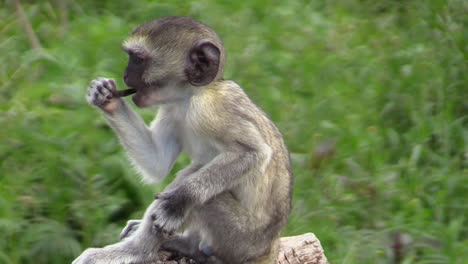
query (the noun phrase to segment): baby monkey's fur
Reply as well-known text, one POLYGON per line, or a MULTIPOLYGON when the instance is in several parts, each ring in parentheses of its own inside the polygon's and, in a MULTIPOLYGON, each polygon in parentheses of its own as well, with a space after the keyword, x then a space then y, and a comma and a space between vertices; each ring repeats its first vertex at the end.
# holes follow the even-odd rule
POLYGON ((126 84, 137 91, 132 100, 139 107, 159 105, 158 114, 150 126, 146 126, 140 116, 121 98, 114 96, 117 91, 114 80, 99 78, 93 81, 87 95, 88 102, 102 110, 105 117, 118 136, 133 163, 147 182, 158 182, 167 176, 179 154, 183 151, 189 155, 192 162, 188 167, 178 172, 174 181, 164 190, 148 208, 142 220, 131 220, 122 233, 122 241, 106 247, 87 249, 73 264, 106 263, 144 263, 154 260, 160 247, 191 257, 201 263, 274 263, 277 255, 279 236, 287 221, 291 208, 292 180, 289 157, 280 132, 264 113, 253 103, 236 83, 222 79, 225 57, 224 47, 216 33, 203 23, 187 17, 167 17, 151 21, 137 27, 123 45, 123 49, 129 54, 129 62, 124 77, 126 84))

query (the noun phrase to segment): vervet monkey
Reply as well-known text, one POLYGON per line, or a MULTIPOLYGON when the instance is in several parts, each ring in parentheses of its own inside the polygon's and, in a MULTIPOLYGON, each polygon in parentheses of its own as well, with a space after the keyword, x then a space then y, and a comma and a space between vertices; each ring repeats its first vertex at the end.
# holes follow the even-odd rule
POLYGON ((123 44, 123 48, 129 55, 129 62, 124 75, 124 81, 132 90, 117 91, 114 80, 103 78, 93 80, 87 94, 87 101, 100 109, 110 125, 117 134, 129 157, 146 182, 155 183, 166 177, 180 153, 184 151, 191 157, 191 165, 177 173, 175 180, 159 195, 146 211, 142 220, 130 222, 122 234, 123 239, 118 243, 102 248, 89 248, 72 263, 76 264, 103 263, 144 263, 156 259, 158 249, 162 247, 190 257, 200 263, 274 263, 277 255, 279 236, 287 221, 291 208, 292 184, 293 180, 288 153, 280 133, 274 124, 248 97, 236 83, 222 78, 225 61, 225 51, 220 39, 212 29, 197 20, 185 17, 167 17, 151 21, 137 27, 123 44), (148 128, 141 118, 119 95, 134 94, 132 100, 140 109, 159 104, 159 110, 155 119, 148 128))

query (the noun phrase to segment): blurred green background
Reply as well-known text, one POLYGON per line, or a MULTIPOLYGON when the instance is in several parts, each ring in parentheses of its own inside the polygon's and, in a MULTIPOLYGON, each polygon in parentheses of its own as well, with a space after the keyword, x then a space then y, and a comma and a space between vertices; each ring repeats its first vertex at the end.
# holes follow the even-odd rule
MULTIPOLYGON (((212 26, 224 41, 228 54, 225 78, 237 81, 255 102, 267 112, 283 133, 292 156, 295 176, 294 209, 284 235, 296 235, 311 231, 318 236, 331 263, 468 263, 468 0, 404 0, 226 1, 204 0, 197 1, 167 0, 162 1, 88 0, 0 0, 0 263, 68 263, 87 247, 104 245, 115 242, 127 219, 140 217, 156 192, 164 186, 143 186, 128 161, 117 140, 97 110, 85 104, 84 94, 90 81, 99 76, 115 78, 123 89, 122 74, 128 57, 120 50, 120 42, 140 23, 158 17, 172 15, 192 16, 212 26), (26 23, 31 23, 32 31, 25 30, 26 23)), ((154 115, 155 109, 139 111, 148 122, 154 115)), ((188 158, 183 155, 176 164, 174 172, 188 163, 188 158)))

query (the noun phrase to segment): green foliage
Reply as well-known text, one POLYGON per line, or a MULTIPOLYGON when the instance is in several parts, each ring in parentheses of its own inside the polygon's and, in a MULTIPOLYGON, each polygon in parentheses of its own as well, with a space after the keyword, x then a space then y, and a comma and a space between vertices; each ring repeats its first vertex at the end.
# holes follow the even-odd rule
MULTIPOLYGON (((120 42, 137 24, 159 16, 186 15, 200 19, 213 27, 224 40, 229 55, 225 78, 236 80, 271 117, 280 128, 292 154, 295 176, 294 209, 285 235, 313 232, 319 237, 331 263, 466 263, 468 259, 468 68, 468 3, 462 0, 389 0, 247 1, 154 1, 92 0, 20 1, 44 49, 32 50, 12 2, 4 0, 0 2, 0 181, 0 263, 68 263, 86 247, 114 243, 127 218, 139 218, 155 192, 164 188, 142 186, 113 134, 95 109, 85 104, 84 95, 88 82, 98 76, 116 78, 120 86, 126 57, 120 50, 120 42), (55 3, 67 3, 65 10, 55 3)), ((175 171, 188 163, 187 157, 182 157, 176 164, 175 171)), ((154 110, 139 111, 149 121, 154 114, 154 110)))

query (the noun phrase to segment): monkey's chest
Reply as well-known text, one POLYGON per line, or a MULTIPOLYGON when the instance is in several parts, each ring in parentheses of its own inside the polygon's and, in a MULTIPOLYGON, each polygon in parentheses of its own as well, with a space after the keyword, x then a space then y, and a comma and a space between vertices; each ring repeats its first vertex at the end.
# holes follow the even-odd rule
POLYGON ((211 141, 207 138, 189 129, 188 129, 183 132, 182 139, 182 143, 183 151, 187 153, 190 156, 191 160, 200 164, 205 164, 212 160, 215 156, 219 153, 211 141))

